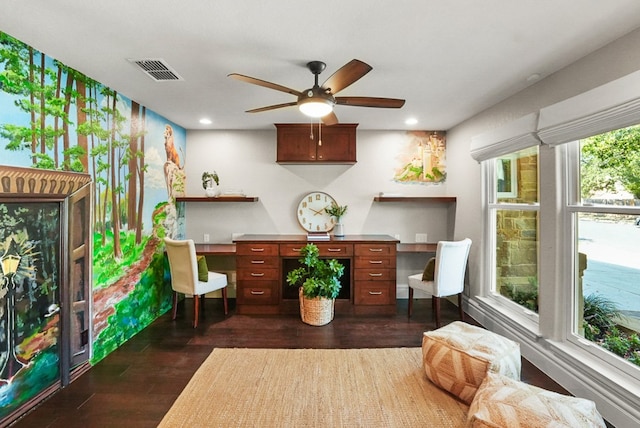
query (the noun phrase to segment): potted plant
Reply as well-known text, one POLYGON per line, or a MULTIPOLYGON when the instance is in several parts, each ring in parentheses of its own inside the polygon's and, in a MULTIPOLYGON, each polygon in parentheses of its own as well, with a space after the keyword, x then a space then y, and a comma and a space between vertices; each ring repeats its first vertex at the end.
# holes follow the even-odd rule
POLYGON ((335 203, 332 203, 332 205, 324 209, 331 216, 335 217, 336 221, 334 228, 334 235, 338 237, 344 237, 344 227, 341 221, 341 217, 345 215, 348 207, 347 205, 341 206, 335 203))
POLYGON ((303 265, 287 273, 286 281, 290 285, 299 287, 300 308, 302 321, 308 324, 318 326, 325 325, 333 319, 335 298, 337 297, 341 287, 340 279, 344 272, 344 265, 334 259, 320 259, 319 248, 314 243, 309 243, 301 249, 299 262, 303 265))
POLYGON ((219 184, 219 177, 216 171, 212 173, 208 172, 203 172, 202 177, 202 185, 205 190, 205 194, 209 197, 213 197, 218 196, 219 192, 218 186, 219 184), (213 185, 215 181, 215 186, 213 185))

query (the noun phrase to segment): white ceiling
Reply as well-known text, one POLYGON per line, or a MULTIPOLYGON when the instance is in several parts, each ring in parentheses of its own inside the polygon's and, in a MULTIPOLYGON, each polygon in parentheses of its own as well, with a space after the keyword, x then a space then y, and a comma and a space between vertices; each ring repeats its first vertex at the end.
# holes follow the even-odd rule
POLYGON ((338 94, 342 96, 375 96, 407 99, 404 107, 400 110, 337 106, 335 112, 342 123, 359 123, 359 129, 409 129, 403 122, 410 116, 418 119, 417 129, 446 130, 535 82, 527 79, 535 73, 543 78, 640 26, 640 2, 636 0, 333 0, 316 1, 300 0, 111 0, 107 1, 67 0, 4 0, 0 17, 0 30, 25 42, 188 129, 273 129, 273 123, 306 122, 306 118, 294 107, 268 112, 249 114, 244 110, 296 100, 292 95, 233 80, 226 76, 233 71, 301 90, 312 87, 314 77, 304 66, 310 60, 320 60, 328 64, 320 83, 354 57, 373 66, 372 72, 338 94), (164 59, 185 81, 154 82, 128 59, 164 59), (204 126, 197 121, 206 116, 214 123, 204 126))

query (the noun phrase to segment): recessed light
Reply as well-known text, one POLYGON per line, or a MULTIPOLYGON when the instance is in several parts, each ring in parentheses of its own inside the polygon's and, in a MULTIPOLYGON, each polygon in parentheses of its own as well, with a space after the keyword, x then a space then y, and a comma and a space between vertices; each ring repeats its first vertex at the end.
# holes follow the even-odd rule
POLYGON ((208 125, 212 123, 213 122, 209 119, 207 118, 203 118, 199 120, 199 123, 204 125, 208 125))
POLYGON ((414 125, 418 123, 418 120, 415 118, 409 118, 405 120, 405 124, 408 125, 414 125))

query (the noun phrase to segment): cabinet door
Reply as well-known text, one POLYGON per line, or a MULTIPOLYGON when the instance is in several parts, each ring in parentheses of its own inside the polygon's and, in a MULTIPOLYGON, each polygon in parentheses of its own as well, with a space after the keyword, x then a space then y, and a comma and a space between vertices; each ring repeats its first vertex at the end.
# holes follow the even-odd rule
POLYGON ((277 136, 277 162, 312 162, 316 161, 316 137, 317 126, 312 135, 311 126, 305 126, 304 128, 300 126, 287 126, 285 127, 278 127, 277 136))
MULTIPOLYGON (((91 233, 91 199, 90 184, 69 197, 69 237, 68 241, 69 251, 68 256, 69 276, 68 287, 64 292, 66 306, 64 326, 69 331, 63 341, 69 340, 68 366, 63 374, 63 386, 69 383, 68 370, 72 370, 88 360, 90 343, 89 338, 91 294, 90 295, 91 257, 90 239, 91 233)), ((67 362, 62 362, 64 367, 67 362)))
POLYGON ((349 128, 341 127, 339 128, 335 125, 330 127, 323 126, 321 132, 316 136, 316 140, 321 134, 321 139, 316 143, 317 153, 317 161, 326 162, 341 162, 356 163, 355 127, 349 128))
POLYGON ((356 130, 357 124, 340 124, 320 127, 316 124, 276 124, 277 130, 277 162, 282 163, 342 163, 351 164, 356 162, 356 130))

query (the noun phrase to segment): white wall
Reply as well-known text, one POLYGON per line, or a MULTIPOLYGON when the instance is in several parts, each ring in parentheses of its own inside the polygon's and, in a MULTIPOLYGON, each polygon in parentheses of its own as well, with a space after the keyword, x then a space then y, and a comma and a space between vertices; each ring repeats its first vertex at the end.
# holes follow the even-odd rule
MULTIPOLYGON (((636 71, 640 70, 640 30, 637 30, 546 78, 450 130, 448 134, 448 160, 452 172, 448 181, 448 190, 459 197, 456 224, 456 237, 467 236, 474 240, 470 258, 469 312, 486 327, 512 338, 520 343, 523 355, 574 394, 594 400, 603 416, 619 427, 638 426, 639 422, 637 404, 630 404, 640 395, 629 392, 640 390, 637 381, 623 377, 604 379, 607 375, 598 375, 599 371, 606 373, 606 367, 597 367, 586 359, 579 360, 575 349, 559 352, 563 344, 535 334, 531 334, 512 320, 509 315, 488 309, 476 296, 482 294, 482 273, 481 258, 482 238, 481 219, 482 205, 480 168, 469 156, 471 138, 508 122, 636 71), (466 178, 454 175, 454 171, 467 172, 466 178)), ((541 168, 540 175, 554 173, 541 168)))
POLYGON ((437 185, 402 184, 392 181, 396 156, 404 149, 407 141, 404 131, 357 131, 357 163, 353 165, 281 165, 276 163, 276 130, 271 131, 189 131, 187 135, 187 152, 185 169, 187 176, 187 196, 204 196, 200 177, 203 171, 218 171, 221 189, 241 189, 249 196, 256 196, 261 199, 256 203, 186 203, 186 236, 202 243, 204 233, 210 234, 212 242, 231 242, 232 233, 289 234, 305 233, 296 220, 295 211, 300 200, 307 192, 319 190, 330 194, 341 204, 347 204, 349 208, 343 220, 347 234, 399 234, 402 242, 414 242, 416 233, 427 233, 431 242, 446 238, 447 205, 438 204, 408 203, 377 203, 372 200, 380 192, 402 193, 407 196, 451 196, 447 184, 437 185))

